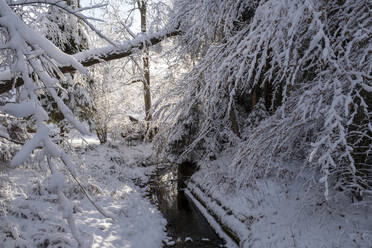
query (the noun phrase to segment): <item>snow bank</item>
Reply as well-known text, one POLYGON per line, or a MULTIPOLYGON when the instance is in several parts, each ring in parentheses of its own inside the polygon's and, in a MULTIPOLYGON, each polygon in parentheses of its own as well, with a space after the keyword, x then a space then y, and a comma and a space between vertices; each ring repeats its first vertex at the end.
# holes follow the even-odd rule
MULTIPOLYGON (((191 192, 207 204, 208 209, 212 211, 225 224, 240 237, 240 247, 274 247, 278 248, 297 247, 337 247, 341 248, 354 247, 372 247, 372 208, 366 204, 362 206, 352 202, 341 193, 331 201, 327 202, 319 189, 308 190, 307 186, 309 175, 303 172, 302 177, 284 179, 277 179, 270 177, 263 179, 258 179, 256 183, 237 189, 231 187, 228 177, 228 165, 220 166, 225 162, 223 158, 204 167, 192 177, 192 182, 187 186, 191 192)), ((283 166, 290 169, 291 165, 283 166)))

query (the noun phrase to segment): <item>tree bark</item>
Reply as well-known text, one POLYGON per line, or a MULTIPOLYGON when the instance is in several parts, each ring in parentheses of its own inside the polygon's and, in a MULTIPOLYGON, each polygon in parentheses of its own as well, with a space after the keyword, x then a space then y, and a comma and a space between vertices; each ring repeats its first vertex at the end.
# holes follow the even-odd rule
MULTIPOLYGON (((150 121, 152 118, 150 111, 151 107, 151 101, 150 80, 150 73, 149 54, 149 50, 147 46, 143 48, 143 66, 144 80, 143 84, 144 92, 145 117, 145 121, 150 121)), ((141 31, 142 33, 146 33, 147 29, 147 3, 144 1, 146 0, 142 0, 138 2, 141 18, 141 31)))

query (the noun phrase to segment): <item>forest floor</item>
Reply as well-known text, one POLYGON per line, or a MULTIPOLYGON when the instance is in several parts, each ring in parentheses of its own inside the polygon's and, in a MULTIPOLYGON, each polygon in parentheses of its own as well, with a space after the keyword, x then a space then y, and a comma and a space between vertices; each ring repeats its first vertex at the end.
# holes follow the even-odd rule
MULTIPOLYGON (((81 192, 79 187, 72 181, 64 191, 67 197, 74 202, 74 217, 78 228, 88 247, 101 248, 123 248, 127 247, 150 248, 162 247, 162 242, 166 237, 165 227, 166 221, 158 210, 145 197, 145 189, 136 186, 133 180, 146 181, 153 170, 154 166, 143 166, 151 163, 153 155, 151 145, 143 144, 129 147, 125 145, 96 145, 84 146, 75 141, 76 152, 74 158, 79 177, 95 200, 97 204, 117 216, 115 221, 104 217, 97 211, 81 192)), ((69 227, 59 211, 56 196, 48 191, 48 176, 45 164, 31 161, 17 168, 3 168, 0 172, 0 207, 0 248, 21 247, 40 247, 77 247, 76 242, 72 236, 69 227)))

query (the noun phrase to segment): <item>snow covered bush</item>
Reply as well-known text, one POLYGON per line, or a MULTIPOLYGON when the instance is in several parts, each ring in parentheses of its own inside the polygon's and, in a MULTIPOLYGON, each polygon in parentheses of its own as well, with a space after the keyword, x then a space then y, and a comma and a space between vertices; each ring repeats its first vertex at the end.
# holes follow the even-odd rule
POLYGON ((280 161, 295 159, 302 160, 304 168, 310 168, 313 173, 313 179, 323 184, 326 199, 331 188, 352 194, 359 200, 366 194, 370 194, 372 186, 372 135, 371 114, 372 108, 371 47, 370 43, 372 32, 371 4, 368 0, 318 1, 309 0, 225 1, 189 1, 177 0, 174 6, 179 10, 175 14, 185 35, 179 39, 185 55, 196 52, 197 64, 180 82, 176 90, 187 92, 171 114, 175 125, 169 133, 166 150, 170 151, 182 136, 190 137, 185 127, 196 110, 201 117, 191 121, 194 128, 192 139, 186 142, 171 155, 181 160, 193 158, 196 151, 202 159, 210 152, 218 153, 235 146, 235 151, 231 162, 237 177, 236 186, 240 187, 280 168, 280 161), (257 116, 251 112, 261 112, 262 121, 252 125, 257 116), (260 110, 255 106, 261 102, 260 110))

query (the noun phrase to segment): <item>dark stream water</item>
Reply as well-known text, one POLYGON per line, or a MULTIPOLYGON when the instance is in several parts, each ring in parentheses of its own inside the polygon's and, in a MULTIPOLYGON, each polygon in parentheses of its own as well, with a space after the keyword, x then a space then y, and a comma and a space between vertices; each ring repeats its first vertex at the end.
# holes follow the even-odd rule
POLYGON ((164 243, 164 247, 206 248, 211 248, 224 247, 224 241, 220 239, 197 208, 185 194, 182 188, 185 186, 184 182, 185 176, 177 176, 180 174, 176 165, 169 168, 158 169, 152 177, 149 183, 150 190, 149 191, 151 201, 157 205, 159 209, 167 220, 167 231, 168 235, 171 239, 164 243))

